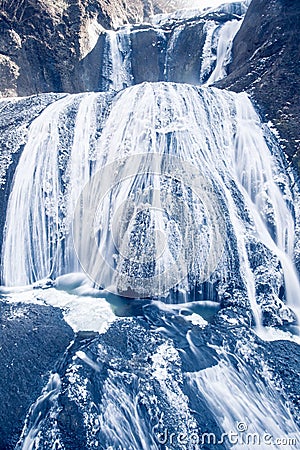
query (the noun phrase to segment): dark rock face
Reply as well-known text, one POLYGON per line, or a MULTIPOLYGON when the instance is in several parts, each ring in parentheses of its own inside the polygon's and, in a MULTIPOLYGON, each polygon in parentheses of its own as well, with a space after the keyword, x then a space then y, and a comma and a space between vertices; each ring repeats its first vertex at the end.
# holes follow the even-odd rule
POLYGON ((140 83, 144 81, 164 81, 164 56, 166 45, 166 38, 153 29, 147 29, 138 31, 132 34, 132 52, 133 56, 132 61, 132 72, 135 83, 140 83))
POLYGON ((39 395, 48 378, 50 372, 61 357, 73 337, 72 329, 63 321, 60 310, 49 307, 20 304, 8 304, 0 301, 0 393, 0 450, 6 450, 14 448, 16 443, 19 438, 28 409, 39 395))
POLYGON ((299 39, 300 17, 300 3, 290 0, 274 0, 267 2, 263 0, 252 0, 242 25, 234 40, 233 51, 233 61, 229 68, 229 76, 221 82, 216 84, 220 87, 225 87, 235 91, 248 91, 256 101, 266 119, 271 120, 279 131, 285 151, 292 160, 299 171, 300 167, 300 145, 299 136, 300 100, 299 96, 300 88, 300 43, 299 39))
MULTIPOLYGON (((167 64, 168 68, 167 79, 176 82, 183 82, 193 84, 198 84, 199 80, 199 75, 201 67, 201 63, 203 48, 205 40, 205 34, 203 31, 203 22, 189 24, 179 31, 179 35, 174 46, 167 56, 167 64)), ((177 33, 176 28, 172 34, 177 33)))
POLYGON ((76 23, 73 10, 69 10, 69 15, 65 13, 63 7, 49 3, 42 5, 42 3, 28 0, 24 2, 2 2, 0 12, 1 23, 0 54, 9 57, 10 70, 14 75, 7 79, 5 86, 1 88, 4 95, 26 95, 36 92, 68 89, 68 81, 64 76, 66 72, 72 73, 74 62, 74 57, 79 51, 78 44, 74 38, 74 34, 79 31, 80 24, 76 23), (13 46, 6 55, 7 35, 13 42, 13 46), (72 27, 71 23, 72 19, 76 25, 72 27), (15 67, 18 67, 18 73, 16 73, 15 67))
POLYGON ((80 61, 78 67, 79 67, 78 74, 82 87, 82 91, 85 92, 91 90, 96 91, 107 81, 103 79, 102 66, 103 62, 102 59, 104 54, 105 48, 105 35, 101 34, 98 39, 97 43, 91 52, 87 54, 85 58, 80 61))
POLYGON ((120 0, 86 0, 44 1, 24 0, 15 2, 4 0, 0 6, 0 77, 1 81, 0 90, 4 96, 21 95, 29 95, 42 92, 80 92, 86 90, 80 62, 92 49, 95 45, 91 41, 91 35, 99 35, 102 29, 110 29, 128 23, 141 22, 145 17, 154 12, 162 12, 171 10, 178 2, 155 1, 143 0, 131 0, 124 2, 120 0))
POLYGON ((286 397, 290 404, 294 416, 300 425, 300 407, 299 394, 300 390, 299 365, 300 351, 299 346, 295 343, 287 341, 275 341, 266 345, 265 354, 265 359, 267 363, 272 369, 286 397))

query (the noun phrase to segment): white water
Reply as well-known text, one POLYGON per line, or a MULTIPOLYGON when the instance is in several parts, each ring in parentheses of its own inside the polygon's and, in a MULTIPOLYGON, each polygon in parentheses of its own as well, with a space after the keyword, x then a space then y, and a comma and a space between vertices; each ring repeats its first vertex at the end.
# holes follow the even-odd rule
POLYGON ((217 81, 223 79, 227 75, 226 68, 231 60, 231 55, 233 40, 241 26, 243 20, 234 20, 227 22, 223 25, 220 28, 217 46, 216 65, 214 70, 205 84, 208 85, 212 84, 217 81))
POLYGON ((274 179, 276 164, 264 140, 259 120, 247 96, 213 89, 163 83, 145 84, 127 89, 117 96, 100 138, 94 139, 99 114, 96 103, 102 100, 105 109, 104 94, 87 94, 79 96, 67 96, 51 105, 31 124, 28 142, 20 159, 9 201, 3 252, 3 280, 7 286, 25 285, 50 276, 77 271, 80 267, 76 254, 88 275, 101 287, 115 286, 116 291, 132 296, 167 295, 169 289, 179 283, 185 290, 208 279, 217 270, 225 279, 235 253, 222 256, 224 243, 229 240, 238 251, 239 275, 244 283, 257 327, 261 325, 261 311, 256 301, 254 276, 250 267, 247 246, 253 235, 279 257, 284 271, 288 305, 298 308, 299 283, 292 260, 294 241, 294 220, 274 179), (69 106, 76 107, 77 114, 69 154, 64 155, 65 163, 61 165, 61 138, 57 129, 68 116, 69 106), (98 173, 83 192, 73 223, 76 253, 70 233, 76 200, 93 173, 98 173), (249 224, 241 216, 246 207, 251 219, 249 224), (270 216, 275 226, 275 232, 269 232, 270 216))
POLYGON ((241 102, 238 106, 238 112, 241 119, 238 124, 235 145, 236 172, 242 187, 240 187, 251 213, 259 239, 263 243, 279 258, 284 274, 287 302, 296 312, 299 322, 300 316, 300 287, 299 280, 293 260, 295 240, 295 221, 279 188, 275 182, 273 171, 274 161, 270 156, 270 152, 263 137, 256 113, 241 102), (260 149, 253 159, 255 149, 260 149), (272 231, 268 226, 270 222, 273 227, 272 231), (243 151, 246 145, 249 151, 243 151))
POLYGON ((232 444, 227 447, 238 450, 245 449, 249 450, 265 448, 278 449, 282 447, 277 440, 294 439, 284 446, 289 449, 298 448, 299 429, 295 423, 291 414, 276 390, 270 385, 265 385, 262 381, 252 377, 241 361, 236 370, 228 360, 222 360, 218 365, 189 375, 190 382, 203 396, 223 432, 227 434, 224 441, 232 444))
POLYGON ((7 231, 5 238, 5 249, 2 262, 2 272, 5 283, 16 286, 25 284, 44 278, 43 273, 52 274, 51 259, 56 252, 56 237, 58 233, 58 208, 59 184, 57 155, 58 135, 57 129, 61 107, 65 107, 72 102, 71 97, 66 97, 51 105, 31 126, 28 142, 20 159, 20 163, 16 170, 14 186, 10 196, 6 221, 7 231), (48 204, 53 208, 51 212, 52 218, 52 223, 46 224, 47 210, 48 204), (47 197, 43 191, 50 192, 52 203, 47 202, 47 197), (49 234, 54 235, 54 246, 50 243, 49 234), (21 225, 24 219, 27 226, 21 225), (11 233, 10 228, 14 228, 15 232, 11 233), (39 205, 43 199, 43 208, 39 205), (16 208, 18 217, 15 216, 16 208), (9 263, 14 259, 13 264, 9 263))
POLYGON ((56 373, 51 374, 49 381, 47 385, 44 389, 42 394, 37 400, 31 407, 22 434, 18 443, 15 449, 24 450, 34 450, 38 444, 39 439, 38 434, 40 430, 40 427, 44 419, 48 413, 51 406, 54 406, 56 400, 60 392, 61 388, 61 381, 59 375, 56 373))
POLYGON ((61 153, 61 143, 59 133, 59 126, 64 127, 62 115, 70 106, 74 107, 81 98, 80 96, 67 96, 49 106, 31 125, 27 144, 21 156, 15 175, 14 187, 10 195, 6 222, 7 230, 5 234, 5 250, 3 254, 2 274, 6 284, 15 286, 32 283, 52 275, 55 266, 58 274, 63 273, 66 268, 73 271, 79 268, 77 260, 71 248, 73 244, 63 243, 63 238, 69 229, 76 201, 82 188, 89 178, 91 158, 89 151, 94 117, 93 104, 97 97, 94 93, 83 96, 77 114, 73 140, 71 144, 71 156, 61 153), (63 179, 67 185, 67 192, 63 194, 61 184, 63 179), (68 165, 64 166, 64 158, 68 158, 68 165))
POLYGON ((227 74, 227 67, 231 60, 231 55, 233 40, 242 24, 242 20, 233 20, 220 24, 212 19, 205 22, 204 31, 206 33, 206 37, 202 53, 202 59, 199 79, 201 84, 210 85, 224 78, 227 74))
POLYGON ((124 28, 118 32, 111 30, 106 30, 106 49, 104 53, 103 69, 102 70, 103 76, 107 79, 108 83, 107 90, 111 89, 117 92, 131 85, 132 81, 130 55, 131 51, 130 47, 129 38, 130 29, 124 28))

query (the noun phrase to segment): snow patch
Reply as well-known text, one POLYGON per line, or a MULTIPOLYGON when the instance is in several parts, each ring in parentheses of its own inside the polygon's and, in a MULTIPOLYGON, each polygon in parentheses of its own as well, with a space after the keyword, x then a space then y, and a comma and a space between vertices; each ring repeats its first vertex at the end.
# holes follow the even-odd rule
POLYGON ((5 295, 5 297, 9 302, 16 303, 47 305, 61 308, 65 320, 75 332, 82 331, 94 331, 100 333, 104 333, 116 318, 109 304, 105 299, 86 296, 84 297, 51 288, 46 290, 40 289, 33 289, 5 295))

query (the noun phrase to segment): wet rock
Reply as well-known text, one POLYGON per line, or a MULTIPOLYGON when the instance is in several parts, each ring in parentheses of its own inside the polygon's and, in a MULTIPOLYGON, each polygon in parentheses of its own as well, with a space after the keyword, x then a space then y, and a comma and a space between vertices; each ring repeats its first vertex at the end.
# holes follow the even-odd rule
MULTIPOLYGON (((215 365, 217 361, 217 353, 206 345, 206 336, 201 334, 197 326, 190 336, 195 350, 203 356, 196 362, 195 355, 187 355, 188 343, 177 348, 178 341, 172 342, 175 329, 170 327, 170 337, 162 335, 147 319, 127 318, 114 322, 105 334, 85 336, 81 333, 76 338, 59 370, 62 386, 58 402, 52 406, 46 419, 41 423, 40 448, 50 448, 55 439, 67 449, 109 447, 117 448, 121 445, 127 448, 133 445, 139 449, 141 437, 149 447, 156 445, 166 430, 170 433, 188 432, 189 428, 198 433, 207 431, 213 431, 219 436, 221 432, 212 415, 199 393, 195 393, 183 375, 185 371, 198 370, 215 365), (202 414, 192 417, 193 406, 202 414), (186 356, 186 362, 182 359, 182 355, 186 356)), ((176 318, 169 316, 166 325, 175 320, 174 327, 182 326, 182 339, 190 325, 176 322, 176 318)), ((183 448, 175 444, 175 448, 183 448)))
POLYGON ((170 38, 171 42, 167 57, 167 77, 169 81, 190 83, 191 84, 198 84, 203 54, 203 47, 205 42, 206 34, 204 31, 204 23, 202 20, 201 22, 175 28, 170 38))
POLYGON ((14 448, 21 432, 26 415, 30 406, 40 394, 42 388, 49 375, 50 371, 54 369, 56 363, 63 355, 73 336, 72 330, 63 320, 60 310, 44 306, 20 304, 7 304, 0 300, 0 400, 1 413, 0 418, 0 450, 6 450, 14 448))
POLYGON ((256 101, 266 120, 271 120, 279 132, 283 147, 299 172, 300 164, 300 152, 298 126, 300 114, 300 103, 299 99, 300 85, 300 70, 298 62, 300 58, 300 47, 298 30, 300 25, 300 3, 289 0, 275 0, 268 2, 261 0, 252 0, 242 25, 234 40, 233 51, 233 60, 229 68, 229 76, 216 85, 220 87, 225 87, 235 91, 248 91, 256 101))
MULTIPOLYGON (((123 318, 114 322, 104 334, 79 332, 56 368, 56 377, 61 381, 61 388, 56 400, 40 405, 43 410, 43 417, 39 424, 39 449, 53 448, 54 443, 68 449, 102 448, 123 446, 139 448, 141 439, 149 447, 160 444, 173 433, 175 437, 180 433, 199 436, 203 433, 214 433, 219 440, 221 431, 206 401, 193 381, 193 371, 197 372, 218 365, 224 354, 232 370, 243 377, 247 371, 250 380, 255 380, 262 387, 264 383, 268 388, 271 379, 276 398, 287 398, 295 415, 299 407, 299 397, 297 393, 299 388, 297 364, 298 360, 297 346, 290 342, 263 343, 247 326, 237 322, 239 312, 229 308, 226 312, 230 320, 223 320, 220 312, 217 322, 203 328, 187 323, 184 318, 165 312, 161 315, 155 305, 147 305, 146 316, 138 318, 123 318)), ((209 449, 223 449, 224 443, 209 444, 209 449)), ((174 441, 173 448, 181 450, 185 447, 174 441)))
POLYGON ((275 295, 262 295, 258 298, 258 302, 262 305, 262 309, 263 325, 266 326, 280 327, 284 327, 297 324, 297 319, 295 313, 286 305, 275 295))
POLYGON ((159 30, 150 29, 134 32, 132 35, 132 72, 135 84, 145 81, 160 81, 164 80, 164 65, 166 46, 166 38, 159 30))
POLYGON ((300 389, 299 366, 300 350, 298 344, 288 341, 273 341, 275 342, 266 343, 264 359, 273 371, 275 379, 277 379, 278 389, 281 389, 284 396, 291 407, 293 415, 299 426, 300 426, 300 394, 299 396, 300 389))

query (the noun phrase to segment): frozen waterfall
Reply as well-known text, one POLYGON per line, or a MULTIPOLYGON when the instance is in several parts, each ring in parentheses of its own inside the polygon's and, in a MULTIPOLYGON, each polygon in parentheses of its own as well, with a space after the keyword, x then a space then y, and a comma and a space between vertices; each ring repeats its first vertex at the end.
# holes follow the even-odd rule
POLYGON ((164 81, 185 82, 198 85, 203 83, 210 85, 226 76, 228 66, 231 61, 231 53, 233 40, 242 23, 242 19, 246 9, 242 4, 237 3, 227 7, 220 7, 215 10, 203 11, 198 10, 190 11, 185 10, 172 14, 154 16, 149 23, 136 25, 127 25, 115 30, 107 30, 100 34, 98 41, 94 49, 83 64, 83 79, 89 90, 104 91, 119 91, 132 85, 147 81, 164 81), (90 65, 100 64, 92 70, 90 65))
POLYGON ((266 254, 265 265, 271 255, 279 260, 279 268, 274 277, 283 272, 287 305, 298 309, 299 282, 293 262, 294 232, 294 215, 287 201, 290 195, 287 178, 283 189, 274 181, 280 170, 279 156, 272 153, 267 144, 259 118, 246 94, 235 94, 212 88, 199 88, 187 85, 164 83, 145 83, 125 90, 113 98, 107 93, 68 95, 50 105, 30 126, 29 137, 17 168, 8 206, 3 250, 2 271, 3 282, 8 286, 27 285, 43 278, 84 270, 96 286, 113 290, 128 297, 165 297, 178 289, 187 293, 186 301, 191 290, 200 290, 204 282, 214 283, 221 290, 224 283, 233 277, 249 301, 257 328, 262 324, 261 309, 256 291, 257 278, 251 262, 251 247, 261 244, 266 254))

